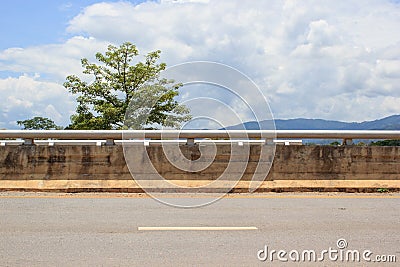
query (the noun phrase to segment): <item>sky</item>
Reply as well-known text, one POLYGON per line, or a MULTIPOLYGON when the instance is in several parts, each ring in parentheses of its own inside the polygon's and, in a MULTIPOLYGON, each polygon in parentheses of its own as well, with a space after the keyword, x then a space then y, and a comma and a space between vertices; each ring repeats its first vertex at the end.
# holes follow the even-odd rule
POLYGON ((317 118, 348 121, 366 121, 400 113, 400 2, 391 0, 340 0, 336 1, 306 0, 273 0, 259 1, 225 0, 102 1, 90 0, 2 0, 0 22, 0 97, 0 128, 17 129, 16 121, 38 116, 44 116, 53 119, 57 124, 66 126, 75 108, 76 100, 62 85, 67 75, 83 73, 79 60, 84 57, 93 61, 95 52, 104 52, 109 44, 119 45, 126 41, 134 42, 142 55, 159 48, 162 52, 161 60, 169 66, 192 61, 213 61, 233 67, 249 77, 258 87, 268 100, 274 118, 317 118))

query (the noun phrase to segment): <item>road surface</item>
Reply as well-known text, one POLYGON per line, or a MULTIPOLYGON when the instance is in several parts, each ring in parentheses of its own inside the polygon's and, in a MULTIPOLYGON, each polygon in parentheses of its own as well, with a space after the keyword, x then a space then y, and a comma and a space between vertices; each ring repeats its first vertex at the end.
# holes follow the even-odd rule
MULTIPOLYGON (((186 209, 170 207, 143 195, 99 194, 88 194, 0 193, 0 266, 211 266, 288 266, 287 262, 296 264, 296 251, 300 254, 312 250, 316 252, 317 262, 310 262, 306 253, 302 266, 335 266, 344 262, 349 266, 395 266, 400 260, 400 194, 278 194, 234 195, 202 208, 186 209), (329 257, 321 252, 328 249, 340 251, 338 240, 346 245, 342 250, 371 251, 369 259, 374 260, 376 255, 395 256, 397 263, 369 263, 364 261, 348 263, 329 257), (277 253, 270 255, 271 250, 285 251, 287 255, 277 259, 277 253), (265 255, 266 247, 269 255, 265 261, 261 261, 265 255), (323 260, 318 262, 321 255, 325 255, 323 260)), ((197 197, 207 198, 206 194, 197 197)))

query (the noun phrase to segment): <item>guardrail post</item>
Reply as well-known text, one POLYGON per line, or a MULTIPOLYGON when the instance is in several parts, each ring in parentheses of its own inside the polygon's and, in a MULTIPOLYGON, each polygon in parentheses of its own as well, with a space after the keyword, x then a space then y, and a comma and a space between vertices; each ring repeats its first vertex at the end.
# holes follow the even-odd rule
POLYGON ((267 139, 269 138, 265 139, 265 145, 274 145, 274 140, 272 139, 267 139))
POLYGON ((34 140, 31 138, 27 138, 23 139, 24 141, 24 145, 34 145, 34 140))
POLYGON ((114 139, 108 138, 110 139, 106 139, 106 146, 110 146, 115 145, 114 139))
POLYGON ((186 145, 190 146, 194 146, 194 138, 187 138, 187 140, 186 145))
POLYGON ((354 144, 352 139, 343 139, 342 144, 343 145, 353 145, 354 144))

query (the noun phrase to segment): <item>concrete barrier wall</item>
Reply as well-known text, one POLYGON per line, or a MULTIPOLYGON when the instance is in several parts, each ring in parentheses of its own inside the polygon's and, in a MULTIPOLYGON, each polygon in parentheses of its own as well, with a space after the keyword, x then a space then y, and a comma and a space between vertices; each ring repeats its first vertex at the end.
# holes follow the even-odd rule
MULTIPOLYGON (((54 190, 75 192, 84 191, 113 191, 136 192, 141 191, 140 187, 134 180, 128 170, 123 153, 123 146, 98 146, 78 145, 36 146, 23 145, 19 146, 0 146, 0 190, 54 190)), ((271 170, 258 191, 313 190, 375 190, 379 188, 386 188, 397 191, 400 187, 400 152, 399 147, 325 146, 288 146, 278 145, 271 170)), ((157 171, 165 178, 186 186, 196 186, 208 181, 217 179, 226 168, 229 161, 235 163, 235 157, 230 154, 231 149, 230 145, 218 145, 216 157, 211 165, 205 170, 195 173, 180 170, 169 163, 164 154, 161 146, 147 146, 147 153, 157 171)), ((246 191, 260 158, 260 145, 251 145, 247 167, 242 176, 239 168, 237 173, 232 173, 230 179, 241 179, 235 187, 235 191, 246 191)), ((188 159, 195 160, 200 157, 199 146, 180 146, 182 152, 188 159)))

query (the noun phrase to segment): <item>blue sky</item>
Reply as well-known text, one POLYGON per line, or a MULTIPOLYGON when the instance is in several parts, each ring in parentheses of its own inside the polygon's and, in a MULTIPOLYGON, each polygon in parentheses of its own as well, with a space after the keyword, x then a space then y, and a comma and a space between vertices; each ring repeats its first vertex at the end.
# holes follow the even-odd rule
MULTIPOLYGON (((86 7, 101 1, 95 0, 5 0, 1 0, 0 33, 2 37, 0 44, 0 49, 5 49, 11 47, 23 47, 51 43, 58 43, 63 42, 71 36, 65 30, 69 21, 86 7)), ((128 1, 134 3, 139 3, 143 1, 128 1)), ((118 2, 116 1, 107 1, 110 2, 118 2)))
POLYGON ((48 43, 61 42, 68 38, 65 32, 65 29, 69 20, 79 13, 81 9, 88 5, 96 2, 96 0, 70 1, 48 0, 3 0, 1 3, 2 14, 0 17, 0 32, 2 39, 0 45, 0 49, 5 49, 11 47, 23 47, 48 43))
POLYGON ((73 1, 49 0, 2 0, 0 22, 0 96, 3 100, 0 104, 0 128, 16 128, 16 121, 36 116, 46 116, 65 126, 75 108, 75 97, 69 94, 62 85, 68 74, 82 74, 80 59, 85 57, 91 60, 96 52, 105 50, 108 44, 118 45, 125 41, 129 41, 137 45, 142 54, 158 49, 162 50, 162 60, 169 66, 195 60, 205 60, 214 61, 232 66, 250 77, 268 99, 275 118, 319 118, 349 121, 365 121, 400 113, 400 1, 382 0, 345 0, 331 1, 309 0, 275 0, 259 1, 223 0, 102 1, 92 0, 73 1))

